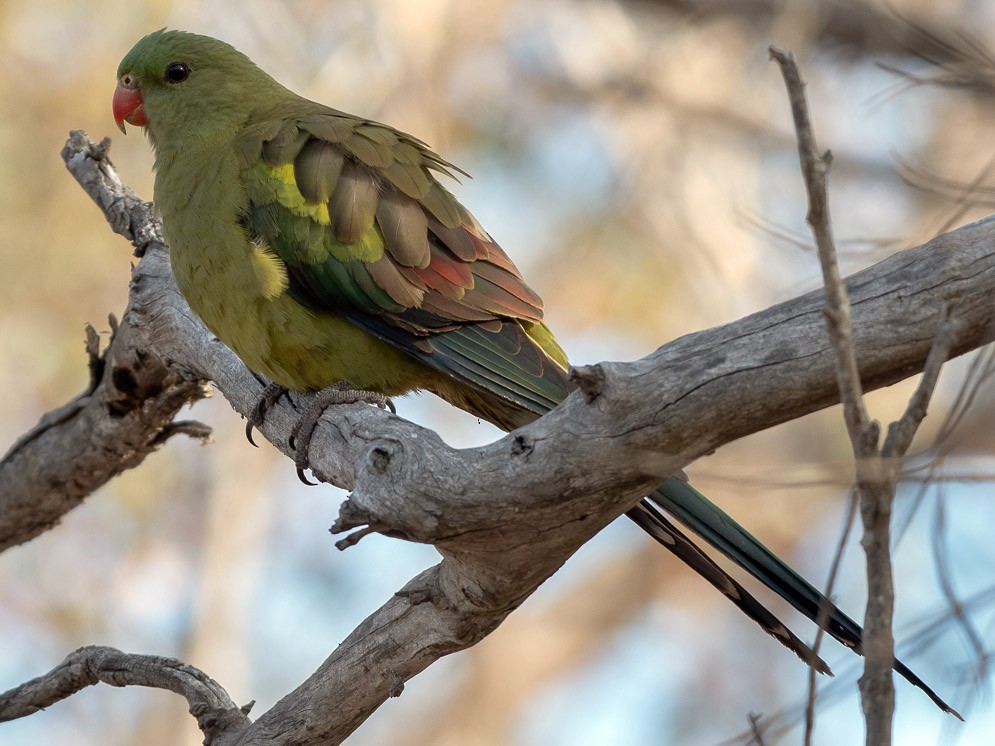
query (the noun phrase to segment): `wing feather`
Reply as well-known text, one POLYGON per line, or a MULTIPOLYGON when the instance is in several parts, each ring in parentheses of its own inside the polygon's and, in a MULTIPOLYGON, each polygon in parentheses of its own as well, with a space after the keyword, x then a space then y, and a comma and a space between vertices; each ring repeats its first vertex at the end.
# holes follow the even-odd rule
POLYGON ((290 295, 316 313, 336 313, 448 375, 538 414, 556 405, 567 393, 566 358, 542 322, 542 300, 524 281, 516 267, 470 213, 436 179, 435 174, 463 173, 430 151, 424 143, 385 126, 302 101, 302 111, 246 128, 236 144, 250 205, 243 220, 250 239, 266 245, 286 264, 290 295))
POLYGON ((357 244, 372 228, 378 201, 376 184, 368 172, 357 162, 350 160, 343 165, 335 192, 328 203, 329 217, 336 239, 346 246, 357 244))

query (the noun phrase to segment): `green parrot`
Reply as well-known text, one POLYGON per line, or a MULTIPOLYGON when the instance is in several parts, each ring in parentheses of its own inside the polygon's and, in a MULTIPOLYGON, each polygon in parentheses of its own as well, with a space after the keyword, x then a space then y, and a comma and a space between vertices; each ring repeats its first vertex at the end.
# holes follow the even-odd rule
MULTIPOLYGON (((251 368, 284 389, 313 392, 348 388, 383 398, 423 389, 507 431, 523 426, 555 407, 571 390, 567 358, 543 320, 542 303, 507 255, 436 177, 459 171, 415 138, 390 127, 307 100, 284 87, 234 48, 214 38, 163 29, 141 39, 120 63, 112 113, 123 132, 125 122, 144 128, 155 152, 154 204, 161 215, 178 288, 207 326, 251 368)), ((811 620, 828 608, 827 631, 846 646, 860 651, 862 628, 747 531, 682 479, 673 477, 627 513, 629 517, 806 662, 829 674, 827 665, 676 526, 675 519, 746 570, 811 620)), ((942 710, 957 714, 897 658, 895 670, 926 693, 942 710)))

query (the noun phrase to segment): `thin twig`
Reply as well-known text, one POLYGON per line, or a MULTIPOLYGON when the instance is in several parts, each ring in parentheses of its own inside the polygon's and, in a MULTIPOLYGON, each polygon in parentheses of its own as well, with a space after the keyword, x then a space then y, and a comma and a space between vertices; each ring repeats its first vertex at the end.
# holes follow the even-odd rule
MULTIPOLYGON (((832 595, 842 558, 853 524, 858 502, 855 490, 851 489, 848 494, 847 509, 842 531, 835 552, 824 591, 824 597, 817 622, 818 629, 811 650, 817 655, 824 637, 831 610, 829 600, 832 595)), ((808 695, 805 711, 805 727, 804 742, 805 746, 811 746, 815 720, 814 716, 817 686, 817 680, 815 669, 809 668, 808 695)))
POLYGON ((927 412, 927 407, 936 385, 942 366, 949 358, 951 348, 959 327, 959 321, 948 319, 949 313, 945 308, 941 313, 938 329, 924 367, 922 377, 900 420, 890 426, 881 452, 883 457, 898 466, 910 447, 913 438, 927 412))
POLYGON ((750 742, 751 746, 765 746, 764 734, 764 729, 762 723, 762 715, 754 713, 749 713, 748 718, 752 738, 750 742))
POLYGON ((976 660, 975 679, 978 684, 986 677, 989 656, 981 635, 966 612, 962 600, 957 596, 950 570, 946 539, 946 512, 944 506, 944 490, 938 488, 936 496, 936 505, 934 525, 931 537, 931 546, 938 583, 943 597, 947 602, 953 620, 955 620, 973 653, 976 660))
MULTIPOLYGON (((925 498, 930 486, 941 481, 987 481, 995 477, 982 474, 963 474, 941 475, 937 473, 941 466, 949 466, 949 458, 954 448, 953 436, 972 407, 985 382, 995 376, 995 347, 989 346, 981 352, 973 356, 966 375, 956 394, 954 402, 948 409, 930 450, 932 454, 929 463, 919 468, 926 472, 918 479, 920 486, 911 502, 907 515, 895 534, 897 543, 908 529, 914 517, 925 498)), ((909 474, 905 473, 902 477, 902 481, 913 481, 909 474)))
MULTIPOLYGON (((837 377, 846 426, 856 461, 856 492, 859 497, 864 530, 862 541, 866 556, 868 593, 862 648, 866 667, 859 683, 866 726, 866 744, 880 746, 891 743, 895 701, 892 667, 895 661, 893 632, 894 590, 890 540, 890 524, 895 491, 901 472, 903 459, 924 416, 943 363, 949 358, 958 325, 948 323, 946 307, 941 311, 939 329, 933 341, 921 381, 900 420, 891 425, 883 448, 879 448, 880 426, 869 417, 864 403, 854 343, 849 299, 840 275, 831 228, 826 182, 832 154, 818 152, 800 74, 792 54, 770 46, 770 55, 779 65, 787 88, 797 136, 799 155, 809 203, 807 219, 815 238, 825 283, 827 329, 835 356, 837 377)), ((806 739, 811 735, 812 719, 807 720, 806 739)))
MULTIPOLYGON (((779 64, 787 88, 798 141, 798 148, 809 204, 806 219, 813 232, 823 273, 827 304, 826 313, 831 340, 837 353, 837 376, 847 429, 854 447, 868 452, 865 436, 870 420, 862 399, 862 388, 854 351, 850 308, 839 270, 835 245, 832 234, 826 183, 832 160, 831 151, 820 153, 817 147, 804 94, 804 85, 792 54, 772 46, 769 50, 771 57, 779 64)), ((861 458, 871 453, 860 453, 861 458)))
POLYGON ((879 426, 871 421, 862 398, 862 389, 853 341, 849 302, 840 274, 831 229, 826 182, 831 161, 831 152, 820 153, 816 145, 801 77, 791 52, 770 47, 770 55, 779 65, 788 93, 797 136, 799 156, 809 204, 807 219, 815 239, 823 275, 826 300, 827 331, 834 351, 839 392, 844 411, 844 419, 856 461, 856 491, 859 496, 864 527, 863 545, 867 556, 868 598, 863 644, 865 671, 860 683, 868 746, 890 744, 894 707, 894 685, 891 673, 894 657, 894 643, 891 631, 894 599, 888 529, 890 521, 891 496, 883 483, 878 452, 879 426))
POLYGON ((166 689, 184 696, 205 737, 205 744, 210 744, 222 734, 236 732, 248 726, 247 708, 240 708, 231 699, 223 687, 202 671, 173 658, 125 653, 110 647, 91 646, 81 648, 70 654, 57 666, 47 673, 0 694, 0 723, 32 714, 66 698, 91 685, 103 683, 118 687, 141 686, 166 689))
MULTIPOLYGON (((807 219, 815 240, 823 276, 826 304, 827 331, 835 354, 836 372, 845 423, 856 461, 856 491, 859 496, 864 528, 863 544, 867 558, 868 597, 863 644, 865 671, 859 682, 866 727, 866 744, 880 746, 891 744, 894 709, 894 687, 891 671, 894 660, 894 643, 891 630, 894 600, 889 538, 891 507, 895 481, 887 479, 878 452, 879 426, 871 421, 864 403, 854 344, 849 301, 841 278, 832 234, 827 189, 827 179, 832 160, 830 151, 818 152, 802 81, 793 54, 770 46, 770 55, 779 65, 787 90, 796 132, 800 162, 809 204, 807 219)), ((806 738, 810 736, 813 722, 807 717, 806 738)))

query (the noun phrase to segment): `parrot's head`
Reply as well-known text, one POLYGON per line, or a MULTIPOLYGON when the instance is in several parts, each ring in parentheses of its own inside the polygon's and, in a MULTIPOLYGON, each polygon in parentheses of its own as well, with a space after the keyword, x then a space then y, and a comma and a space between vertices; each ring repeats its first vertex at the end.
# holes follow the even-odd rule
POLYGON ((145 128, 154 145, 169 141, 178 142, 238 127, 246 121, 259 102, 286 90, 259 68, 247 57, 228 44, 212 38, 180 31, 159 30, 142 38, 123 59, 117 71, 118 81, 113 98, 113 118, 124 133, 124 122, 145 128))

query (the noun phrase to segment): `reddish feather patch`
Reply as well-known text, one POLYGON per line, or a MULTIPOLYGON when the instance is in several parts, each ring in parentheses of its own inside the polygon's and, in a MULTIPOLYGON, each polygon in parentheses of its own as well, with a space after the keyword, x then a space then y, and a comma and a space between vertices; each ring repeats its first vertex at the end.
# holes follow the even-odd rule
POLYGON ((537 311, 542 311, 543 303, 539 295, 528 286, 517 274, 513 274, 500 267, 485 261, 480 261, 471 265, 474 274, 492 283, 508 293, 519 299, 537 311))
POLYGON ((424 269, 414 268, 414 272, 425 282, 427 286, 443 292, 453 289, 464 289, 470 287, 474 281, 469 264, 449 256, 433 246, 430 264, 424 269))

